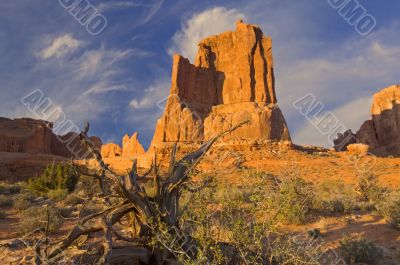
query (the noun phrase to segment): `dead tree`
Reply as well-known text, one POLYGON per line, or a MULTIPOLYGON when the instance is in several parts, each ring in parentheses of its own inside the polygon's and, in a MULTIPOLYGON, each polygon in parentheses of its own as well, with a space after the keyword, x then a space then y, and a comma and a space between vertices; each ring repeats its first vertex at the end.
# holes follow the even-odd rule
MULTIPOLYGON (((96 259, 97 264, 122 264, 133 259, 138 259, 144 264, 148 263, 151 256, 157 260, 152 264, 163 264, 163 255, 157 255, 157 250, 151 250, 151 241, 157 234, 157 227, 165 227, 164 231, 171 237, 178 235, 186 237, 179 250, 175 249, 164 242, 160 242, 162 250, 177 255, 184 255, 194 258, 196 254, 192 247, 196 244, 193 240, 188 240, 189 236, 184 235, 179 226, 179 202, 182 190, 187 187, 190 174, 199 163, 206 153, 218 139, 236 130, 247 122, 243 122, 206 142, 196 151, 185 156, 177 162, 176 158, 177 148, 174 144, 170 159, 168 175, 162 178, 158 169, 155 155, 151 170, 142 176, 138 176, 137 161, 133 162, 132 169, 126 177, 117 174, 105 164, 99 152, 91 143, 87 135, 89 128, 89 123, 80 134, 81 140, 93 154, 98 164, 98 169, 97 173, 82 172, 82 169, 78 168, 81 174, 89 175, 97 179, 101 192, 89 200, 102 205, 102 210, 79 219, 78 224, 59 242, 40 250, 40 246, 36 247, 36 264, 51 264, 58 259, 81 237, 91 235, 97 232, 102 232, 102 246, 96 259), (149 196, 144 187, 140 184, 142 180, 151 176, 155 185, 156 191, 154 196, 149 196), (128 235, 122 234, 115 225, 122 223, 122 219, 130 221, 124 226, 132 232, 128 235), (126 242, 126 246, 113 246, 116 241, 126 242)), ((182 241, 182 237, 174 240, 182 241)))

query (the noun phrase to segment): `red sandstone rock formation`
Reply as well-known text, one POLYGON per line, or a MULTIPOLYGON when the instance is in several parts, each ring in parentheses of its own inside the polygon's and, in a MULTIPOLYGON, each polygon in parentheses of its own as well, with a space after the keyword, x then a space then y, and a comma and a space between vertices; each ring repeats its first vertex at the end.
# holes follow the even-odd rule
POLYGON ((108 143, 101 146, 101 154, 103 158, 109 158, 118 157, 122 155, 122 150, 120 146, 116 144, 112 143, 108 143))
POLYGON ((242 121, 249 120, 249 123, 231 134, 225 137, 224 141, 247 142, 261 140, 290 141, 290 135, 284 118, 278 106, 275 92, 274 69, 272 53, 272 41, 270 37, 265 37, 258 26, 246 24, 239 20, 235 32, 227 32, 207 38, 199 43, 199 50, 194 65, 180 55, 175 55, 173 59, 172 78, 170 93, 163 116, 158 120, 151 146, 159 147, 168 142, 190 143, 200 143, 242 121))
POLYGON ((359 142, 370 146, 370 152, 382 156, 386 156, 391 155, 396 156, 400 156, 400 85, 395 85, 384 89, 374 95, 374 98, 371 110, 372 119, 365 122, 364 123, 356 134, 359 142))
POLYGON ((122 155, 125 156, 131 156, 139 154, 143 154, 146 152, 145 151, 138 139, 138 133, 136 132, 131 136, 133 137, 128 137, 130 136, 126 134, 123 138, 122 143, 122 155))
MULTIPOLYGON (((47 154, 68 157, 76 157, 81 158, 87 153, 87 149, 81 144, 78 133, 69 133, 63 136, 57 136, 52 132, 53 124, 45 121, 26 118, 18 119, 14 119, 0 118, 0 152, 15 153, 47 154)), ((95 147, 100 148, 102 144, 100 139, 97 137, 90 137, 95 147)))
POLYGON ((129 157, 134 156, 141 155, 145 154, 145 151, 143 147, 139 141, 137 132, 135 132, 130 138, 127 134, 123 137, 122 142, 122 149, 118 144, 112 143, 106 144, 101 147, 101 153, 104 158, 123 157, 129 157))
POLYGON ((51 141, 53 133, 51 132, 52 125, 46 122, 27 118, 13 120, 5 118, 0 118, 0 152, 8 152, 31 153, 41 153, 45 154, 51 152, 51 141))

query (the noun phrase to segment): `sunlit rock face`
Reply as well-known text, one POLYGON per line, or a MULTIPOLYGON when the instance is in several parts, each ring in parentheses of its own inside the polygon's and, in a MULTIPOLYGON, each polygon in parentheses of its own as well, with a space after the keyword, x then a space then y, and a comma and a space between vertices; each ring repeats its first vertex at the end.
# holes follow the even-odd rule
POLYGON ((374 95, 373 103, 371 109, 372 118, 364 123, 356 134, 359 142, 366 144, 370 146, 370 152, 378 155, 385 156, 393 155, 394 156, 400 156, 400 85, 395 85, 384 89, 374 95))
POLYGON ((193 65, 181 55, 174 55, 173 60, 172 77, 170 95, 166 102, 164 113, 157 123, 151 146, 159 147, 166 143, 200 143, 241 122, 249 120, 247 124, 225 137, 223 141, 246 142, 257 140, 290 141, 290 136, 284 117, 277 104, 275 89, 274 70, 271 38, 265 36, 258 26, 248 24, 238 21, 235 32, 227 32, 204 39, 198 45, 199 49, 193 65))
POLYGON ((131 156, 139 154, 144 154, 145 152, 144 148, 143 147, 139 141, 137 132, 135 132, 130 138, 127 134, 123 137, 122 142, 122 155, 125 156, 131 156))

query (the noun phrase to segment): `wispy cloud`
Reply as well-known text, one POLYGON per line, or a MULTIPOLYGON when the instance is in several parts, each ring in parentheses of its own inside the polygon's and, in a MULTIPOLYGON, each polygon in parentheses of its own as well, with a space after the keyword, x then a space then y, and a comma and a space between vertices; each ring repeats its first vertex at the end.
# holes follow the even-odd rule
POLYGON ((153 5, 145 3, 136 2, 130 1, 111 1, 109 2, 101 3, 96 7, 100 10, 99 11, 103 12, 118 9, 123 9, 137 7, 152 7, 153 5))
POLYGON ((158 80, 157 80, 144 90, 144 92, 142 96, 138 98, 134 98, 130 101, 129 105, 133 110, 137 110, 156 109, 158 106, 157 102, 161 101, 167 97, 169 92, 170 82, 167 77, 166 77, 158 80))
POLYGON ((193 14, 187 21, 183 22, 180 30, 174 36, 172 40, 173 45, 169 48, 169 53, 172 54, 176 52, 193 61, 197 51, 197 45, 199 41, 206 37, 210 36, 229 30, 235 30, 235 21, 247 17, 242 13, 235 9, 227 9, 223 7, 214 7, 214 8, 206 10, 202 12, 193 14))
POLYGON ((141 18, 137 25, 144 25, 148 23, 160 9, 164 2, 164 0, 155 0, 151 1, 111 1, 103 3, 101 3, 97 5, 97 9, 101 12, 106 12, 119 10, 124 9, 140 8, 143 14, 144 14, 141 18))
POLYGON ((65 35, 53 39, 51 44, 40 52, 39 51, 39 56, 43 59, 48 59, 54 57, 61 57, 69 53, 71 53, 77 49, 82 45, 82 42, 74 38, 69 34, 65 34, 65 35))

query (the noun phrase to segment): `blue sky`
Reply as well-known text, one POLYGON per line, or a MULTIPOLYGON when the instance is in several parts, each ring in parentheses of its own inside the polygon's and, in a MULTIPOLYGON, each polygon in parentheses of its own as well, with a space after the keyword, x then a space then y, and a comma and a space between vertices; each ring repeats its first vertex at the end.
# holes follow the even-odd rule
POLYGON ((237 19, 242 18, 247 22, 260 25, 266 35, 272 35, 278 102, 284 113, 294 141, 301 144, 328 145, 330 140, 318 130, 292 106, 292 102, 311 92, 325 105, 325 112, 332 112, 346 128, 358 129, 363 120, 368 120, 372 94, 389 85, 400 83, 400 72, 397 64, 400 60, 400 2, 396 0, 377 1, 373 0, 359 1, 376 20, 378 24, 368 36, 362 36, 324 0, 305 0, 201 1, 183 0, 87 1, 107 20, 107 26, 103 32, 96 36, 91 35, 57 0, 0 1, 0 116, 11 117, 34 117, 20 102, 20 98, 38 88, 79 127, 85 119, 92 123, 91 133, 100 136, 104 142, 113 141, 119 143, 123 135, 138 131, 140 139, 146 147, 151 139, 156 120, 162 112, 157 103, 168 95, 170 83, 171 56, 175 51, 193 60, 197 42, 206 36, 233 29, 237 19))

